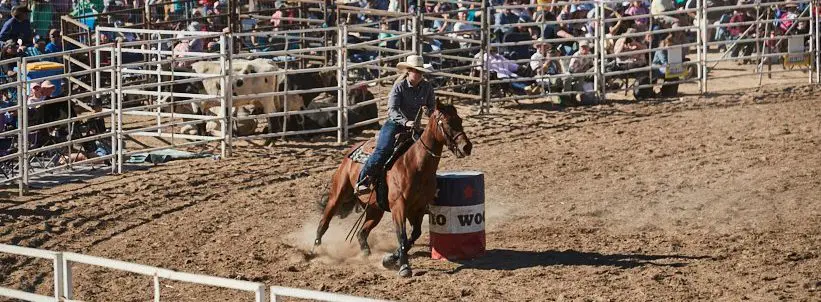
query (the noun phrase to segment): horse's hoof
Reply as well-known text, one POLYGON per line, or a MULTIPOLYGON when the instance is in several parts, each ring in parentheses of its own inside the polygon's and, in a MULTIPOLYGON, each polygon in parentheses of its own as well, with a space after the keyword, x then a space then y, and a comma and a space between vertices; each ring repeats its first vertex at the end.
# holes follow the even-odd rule
POLYGON ((398 273, 400 277, 406 278, 412 276, 412 271, 409 265, 405 264, 400 268, 398 273))
POLYGON ((397 256, 391 253, 388 253, 384 255, 382 259, 382 263, 383 267, 388 268, 392 268, 396 266, 398 260, 397 256))
POLYGON ((371 250, 369 249, 363 249, 362 252, 365 257, 369 257, 371 254, 371 250))

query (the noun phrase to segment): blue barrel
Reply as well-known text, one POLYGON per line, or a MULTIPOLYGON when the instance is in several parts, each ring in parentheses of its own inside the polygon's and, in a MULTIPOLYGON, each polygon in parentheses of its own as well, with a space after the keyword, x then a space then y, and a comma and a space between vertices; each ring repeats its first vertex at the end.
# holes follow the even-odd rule
POLYGON ((486 245, 484 200, 485 196, 484 185, 484 176, 482 172, 474 171, 449 171, 437 173, 437 194, 430 206, 429 222, 431 254, 433 259, 457 260, 469 259, 484 254, 486 245))

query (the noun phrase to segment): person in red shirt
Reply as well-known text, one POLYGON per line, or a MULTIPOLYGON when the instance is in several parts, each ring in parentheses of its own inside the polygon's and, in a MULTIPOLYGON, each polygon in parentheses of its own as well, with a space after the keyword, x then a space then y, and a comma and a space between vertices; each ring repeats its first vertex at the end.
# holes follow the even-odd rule
MULTIPOLYGON (((735 25, 733 24, 752 21, 755 19, 747 13, 750 11, 746 9, 736 9, 729 21, 729 32, 732 40, 747 39, 754 39, 756 35, 755 29, 749 29, 755 25, 753 24, 749 24, 735 25)), ((746 57, 751 55, 755 46, 753 42, 739 42, 731 49, 731 57, 738 57, 741 51, 742 56, 746 57)), ((750 59, 742 59, 744 60, 738 64, 745 64, 753 60, 750 59)))

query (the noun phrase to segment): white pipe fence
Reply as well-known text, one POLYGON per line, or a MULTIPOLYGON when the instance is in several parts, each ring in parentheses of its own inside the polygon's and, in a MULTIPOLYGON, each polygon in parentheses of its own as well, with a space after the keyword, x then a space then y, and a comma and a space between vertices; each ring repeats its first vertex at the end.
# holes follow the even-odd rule
MULTIPOLYGON (((0 297, 7 297, 26 301, 45 302, 61 302, 72 301, 74 294, 73 288, 75 279, 72 270, 73 264, 83 264, 152 277, 153 281, 153 301, 157 302, 161 301, 161 280, 168 280, 179 281, 194 284, 250 292, 254 294, 254 302, 266 302, 269 297, 266 293, 266 286, 261 283, 197 274, 186 273, 150 266, 105 258, 68 252, 59 252, 4 244, 0 244, 0 253, 51 260, 53 264, 54 278, 54 292, 52 297, 5 287, 0 287, 0 297)), ((277 297, 290 297, 326 301, 349 302, 374 302, 383 300, 377 300, 318 291, 276 286, 270 286, 270 301, 277 301, 277 297)))

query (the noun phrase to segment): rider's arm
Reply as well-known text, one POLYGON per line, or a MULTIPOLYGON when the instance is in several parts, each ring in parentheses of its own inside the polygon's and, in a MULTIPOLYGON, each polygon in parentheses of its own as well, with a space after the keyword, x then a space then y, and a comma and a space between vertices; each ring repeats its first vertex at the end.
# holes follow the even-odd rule
POLYGON ((402 84, 394 85, 394 86, 389 95, 388 102, 388 119, 400 125, 404 125, 408 122, 408 118, 404 116, 400 109, 401 103, 402 84))

